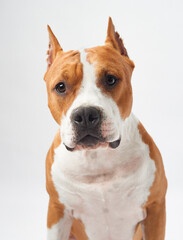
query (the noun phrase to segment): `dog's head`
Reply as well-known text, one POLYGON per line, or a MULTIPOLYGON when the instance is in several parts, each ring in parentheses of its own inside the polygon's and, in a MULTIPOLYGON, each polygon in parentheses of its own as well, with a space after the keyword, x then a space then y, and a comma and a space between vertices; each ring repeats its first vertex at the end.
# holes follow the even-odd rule
POLYGON ((81 150, 87 148, 108 147, 115 148, 119 146, 121 137, 120 130, 123 120, 128 117, 131 111, 132 103, 131 75, 135 64, 129 58, 126 49, 119 35, 116 31, 110 17, 109 19, 107 34, 105 45, 86 49, 79 51, 72 51, 64 52, 49 26, 48 29, 49 35, 48 68, 44 78, 47 84, 48 100, 48 105, 53 116, 56 121, 61 127, 61 140, 68 150, 81 150))

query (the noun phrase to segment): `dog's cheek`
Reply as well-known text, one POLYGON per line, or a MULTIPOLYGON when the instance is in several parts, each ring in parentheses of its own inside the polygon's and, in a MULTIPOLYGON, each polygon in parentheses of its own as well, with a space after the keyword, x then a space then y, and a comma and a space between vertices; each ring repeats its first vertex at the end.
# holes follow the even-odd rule
POLYGON ((75 146, 76 134, 76 129, 75 129, 71 120, 71 116, 73 112, 73 110, 77 108, 79 103, 78 102, 78 97, 76 97, 71 104, 66 112, 63 113, 61 117, 61 123, 60 127, 61 133, 61 137, 64 144, 70 147, 74 147, 75 146))
POLYGON ((52 115, 55 120, 60 126, 61 123, 61 119, 64 117, 62 116, 66 116, 67 113, 75 99, 76 95, 74 91, 71 93, 70 94, 61 96, 57 94, 52 90, 48 92, 48 105, 52 115))
POLYGON ((72 124, 70 120, 70 117, 67 115, 63 115, 61 120, 61 124, 60 128, 61 132, 61 138, 64 144, 68 145, 66 146, 74 147, 75 133, 74 129, 73 128, 72 124))
POLYGON ((121 117, 123 120, 127 118, 130 115, 132 107, 133 98, 132 93, 132 89, 130 84, 129 82, 129 87, 125 86, 122 88, 121 89, 121 93, 120 91, 116 94, 114 94, 113 98, 117 105, 121 115, 121 117))
POLYGON ((101 128, 102 135, 108 142, 108 140, 111 141, 115 140, 119 137, 120 133, 119 131, 120 129, 120 125, 122 121, 122 120, 119 109, 116 103, 112 98, 113 97, 106 97, 104 94, 103 97, 103 101, 101 101, 102 105, 103 113, 103 122, 101 128))
POLYGON ((48 94, 48 106, 52 115, 56 122, 60 125, 62 116, 64 112, 64 106, 63 101, 56 96, 55 95, 54 97, 55 93, 52 93, 48 94))

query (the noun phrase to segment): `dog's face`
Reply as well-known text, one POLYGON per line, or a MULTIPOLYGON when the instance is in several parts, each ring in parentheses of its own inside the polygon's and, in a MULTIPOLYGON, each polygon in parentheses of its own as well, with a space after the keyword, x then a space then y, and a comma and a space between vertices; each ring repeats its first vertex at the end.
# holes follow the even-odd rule
POLYGON ((123 121, 131 113, 132 101, 131 76, 134 66, 133 62, 128 57, 127 52, 119 35, 115 32, 113 24, 111 19, 109 19, 107 37, 105 45, 87 49, 80 51, 72 51, 64 52, 52 32, 48 27, 50 40, 48 55, 48 69, 45 75, 45 80, 47 85, 48 99, 48 104, 52 114, 55 119, 61 126, 61 138, 63 143, 69 151, 80 150, 87 148, 108 147, 114 148, 118 147, 121 139, 120 132, 120 127, 123 121))

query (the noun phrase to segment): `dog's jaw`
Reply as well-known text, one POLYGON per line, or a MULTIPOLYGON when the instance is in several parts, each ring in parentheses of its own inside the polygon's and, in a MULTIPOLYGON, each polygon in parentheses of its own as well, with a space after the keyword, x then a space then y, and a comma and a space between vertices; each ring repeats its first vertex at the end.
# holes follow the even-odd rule
POLYGON ((108 148, 115 149, 120 145, 121 139, 120 137, 118 140, 111 142, 107 143, 109 142, 100 142, 96 144, 90 146, 82 145, 74 145, 76 146, 72 148, 67 146, 68 145, 64 144, 67 150, 73 152, 71 151, 84 150, 90 150, 94 149, 92 150, 99 148, 108 148))

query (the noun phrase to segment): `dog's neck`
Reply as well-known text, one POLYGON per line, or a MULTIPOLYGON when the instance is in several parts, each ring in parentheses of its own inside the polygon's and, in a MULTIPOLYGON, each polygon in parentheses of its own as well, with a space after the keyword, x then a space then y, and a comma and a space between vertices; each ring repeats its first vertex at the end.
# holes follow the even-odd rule
POLYGON ((100 180, 100 176, 103 179, 110 177, 117 171, 121 168, 125 169, 125 171, 131 171, 133 167, 136 163, 140 161, 141 157, 141 151, 136 152, 136 146, 142 144, 141 137, 139 133, 138 126, 139 122, 137 118, 132 114, 121 123, 121 142, 118 148, 114 149, 106 148, 99 148, 92 150, 86 150, 71 152, 67 151, 65 147, 62 143, 55 151, 55 157, 60 169, 67 175, 69 175, 75 178, 84 178, 89 182, 94 178, 100 180))

